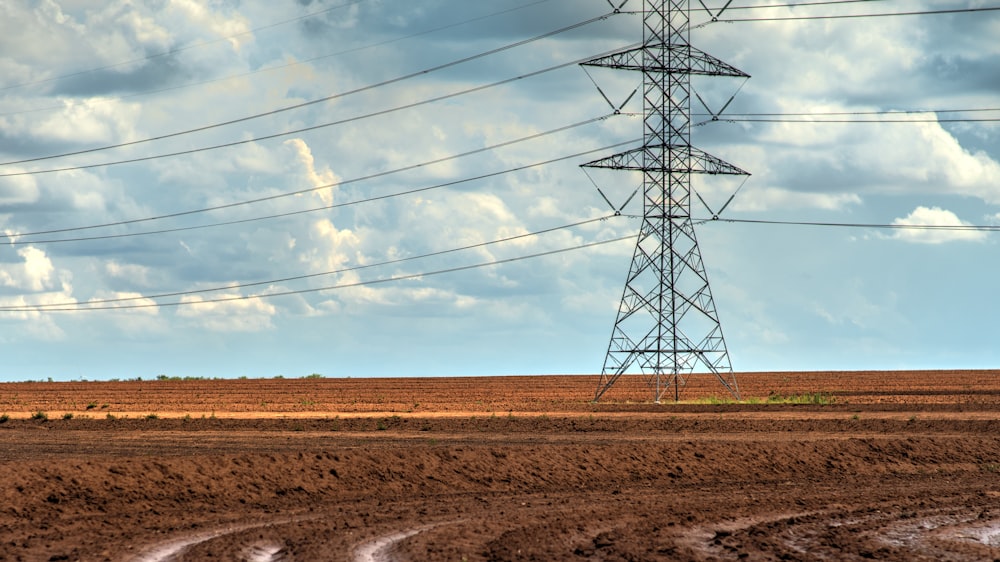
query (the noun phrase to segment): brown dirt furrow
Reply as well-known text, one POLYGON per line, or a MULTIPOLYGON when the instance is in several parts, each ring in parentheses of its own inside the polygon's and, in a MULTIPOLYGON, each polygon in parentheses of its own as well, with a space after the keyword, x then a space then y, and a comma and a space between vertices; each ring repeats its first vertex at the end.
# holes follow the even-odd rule
POLYGON ((830 392, 833 405, 655 404, 632 399, 592 404, 573 393, 592 388, 594 377, 500 377, 485 379, 242 381, 152 381, 120 383, 22 383, 0 386, 0 410, 18 414, 0 424, 0 560, 218 560, 347 561, 357 554, 388 548, 400 560, 861 560, 979 560, 1000 558, 1000 409, 993 372, 762 374, 741 381, 742 388, 768 393, 830 392), (183 412, 211 411, 220 404, 216 417, 174 416, 183 412), (76 404, 78 415, 63 420, 57 413, 76 404), (40 410, 50 413, 48 421, 20 415, 40 410))

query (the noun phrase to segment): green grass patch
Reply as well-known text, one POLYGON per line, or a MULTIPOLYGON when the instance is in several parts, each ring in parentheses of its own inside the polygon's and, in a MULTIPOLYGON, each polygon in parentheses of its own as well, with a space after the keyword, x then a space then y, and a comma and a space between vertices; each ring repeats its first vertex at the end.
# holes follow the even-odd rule
POLYGON ((741 404, 795 404, 828 405, 834 403, 834 398, 830 395, 826 393, 808 393, 802 394, 784 395, 772 393, 765 398, 755 397, 751 397, 741 400, 737 400, 731 397, 726 397, 710 396, 694 400, 694 403, 714 405, 741 404))
POLYGON ((767 403, 776 404, 801 404, 824 405, 832 404, 834 400, 832 396, 826 393, 808 393, 787 396, 776 394, 772 394, 768 396, 767 403))

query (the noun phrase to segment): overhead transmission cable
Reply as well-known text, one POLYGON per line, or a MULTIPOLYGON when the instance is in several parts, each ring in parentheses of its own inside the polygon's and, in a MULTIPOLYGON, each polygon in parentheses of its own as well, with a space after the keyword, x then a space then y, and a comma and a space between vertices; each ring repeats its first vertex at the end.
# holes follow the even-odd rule
POLYGON ((886 0, 827 0, 825 1, 819 1, 791 3, 742 6, 734 6, 727 4, 722 8, 706 8, 717 13, 724 11, 751 10, 764 9, 787 8, 792 8, 818 6, 852 4, 878 2, 888 1, 886 0))
POLYGON ((888 224, 880 223, 846 223, 815 221, 792 221, 757 219, 712 218, 710 219, 698 219, 705 223, 720 222, 739 224, 798 226, 846 228, 860 228, 906 230, 957 231, 1000 232, 1000 225, 969 225, 965 224, 951 225, 939 225, 892 223, 888 224))
MULTIPOLYGON (((849 111, 823 111, 801 112, 729 112, 726 116, 747 117, 761 117, 776 116, 780 117, 833 116, 848 116, 914 114, 949 113, 1000 112, 1000 107, 995 108, 940 109, 917 109, 895 110, 849 111)), ((693 113, 694 116, 712 116, 707 113, 693 113)))
POLYGON ((1000 6, 994 7, 968 8, 931 10, 909 11, 902 12, 857 14, 840 14, 766 17, 738 18, 719 19, 718 23, 736 23, 770 21, 791 21, 814 20, 853 19, 907 16, 961 14, 1000 11, 1000 6))
POLYGON ((877 124, 904 123, 977 123, 1000 122, 1000 118, 911 118, 889 119, 849 119, 845 118, 837 119, 797 119, 775 118, 751 118, 721 117, 717 120, 732 123, 748 122, 771 123, 791 123, 814 124, 830 123, 843 124, 862 124, 866 123, 877 124))
POLYGON ((111 99, 90 100, 17 111, 0 112, 0 116, 16 115, 44 111, 60 110, 79 105, 88 105, 132 98, 189 88, 207 84, 211 84, 307 64, 330 58, 390 44, 434 33, 456 27, 510 13, 550 1, 551 0, 536 0, 529 3, 464 20, 428 29, 418 32, 318 56, 305 59, 262 68, 255 70, 207 80, 193 82, 162 88, 144 90, 130 94, 117 96, 111 99))
MULTIPOLYGON (((341 208, 449 187, 542 166, 587 155, 638 142, 640 138, 628 141, 535 163, 520 166, 499 171, 418 188, 329 205, 262 216, 205 224, 170 228, 139 232, 98 235, 72 238, 20 240, 20 238, 31 234, 0 234, 0 237, 6 236, 10 238, 9 245, 30 245, 103 240, 180 232, 241 224, 288 217, 326 210, 341 208)), ((172 215, 122 221, 113 224, 119 225, 193 214, 207 211, 206 208, 172 215)), ((355 179, 313 188, 307 191, 313 191, 341 185, 362 179, 355 179)), ((108 225, 96 225, 75 229, 80 230, 96 228, 108 225)), ((66 232, 74 229, 60 229, 56 232, 66 232)), ((229 205, 229 207, 247 203, 242 202, 229 205)), ((290 194, 271 197, 284 197, 290 194)), ((388 172, 380 175, 386 175, 394 172, 388 172)))
MULTIPOLYGON (((710 113, 691 113, 692 117, 709 117, 710 119, 694 124, 697 127, 719 122, 735 123, 746 122, 779 123, 803 123, 807 124, 826 123, 978 123, 1000 122, 1000 117, 931 117, 921 118, 919 115, 1000 112, 1000 108, 968 108, 964 109, 889 110, 868 111, 794 112, 749 112, 745 113, 733 112, 727 113, 723 116, 710 113), (830 119, 826 117, 853 117, 913 116, 905 118, 860 119, 830 119), (823 119, 804 119, 809 117, 819 117, 823 119), (803 119, 792 119, 799 116, 803 119)), ((620 115, 641 116, 639 112, 619 112, 620 115)))
MULTIPOLYGON (((803 123, 956 123, 979 122, 1000 122, 1000 118, 984 117, 920 117, 921 115, 938 114, 989 113, 1000 112, 1000 108, 967 108, 963 109, 888 110, 861 111, 765 112, 729 113, 725 116, 717 116, 711 115, 712 119, 698 124, 702 125, 712 122, 721 121, 733 123, 742 122, 803 123), (879 117, 865 119, 849 118, 847 117, 879 117), (820 119, 807 119, 815 117, 820 119), (907 116, 901 118, 896 116, 907 116)), ((698 113, 693 115, 704 116, 710 115, 698 113)))
POLYGON ((126 164, 178 156, 230 147, 267 140, 344 124, 413 108, 485 90, 575 65, 590 58, 589 57, 553 66, 499 81, 407 104, 356 116, 319 124, 299 129, 209 146, 155 155, 101 163, 39 170, 0 173, 0 178, 7 177, 33 175, 70 171, 126 164))
MULTIPOLYGON (((594 218, 532 232, 440 251, 401 258, 375 263, 349 267, 336 270, 254 282, 249 282, 195 290, 181 291, 134 297, 122 297, 88 302, 98 304, 104 304, 192 295, 288 282, 357 271, 391 265, 473 249, 568 229, 613 218, 613 214, 602 217, 594 218)), ((75 303, 69 301, 59 303, 45 303, 34 306, 41 308, 67 306, 75 303)), ((7 308, 0 306, 0 311, 7 308)))
MULTIPOLYGON (((194 49, 212 45, 268 29, 307 19, 333 11, 361 3, 366 0, 348 0, 347 2, 290 19, 265 25, 226 36, 204 41, 194 42, 167 50, 141 57, 52 77, 0 87, 0 91, 4 91, 61 80, 91 73, 155 59, 194 49)), ((539 0, 543 2, 548 0, 539 0)))
MULTIPOLYGON (((0 166, 20 164, 90 153, 125 147, 162 140, 204 131, 274 115, 306 107, 397 83, 489 56, 592 24, 610 18, 614 11, 529 38, 421 70, 343 92, 243 117, 184 130, 127 142, 62 153, 5 162, 0 162, 0 166)), ((423 102, 437 101, 510 82, 579 63, 586 58, 500 82, 423 102)), ((202 150, 232 146, 253 140, 234 143, 229 143, 208 148, 202 150)), ((297 130, 301 132, 332 125, 332 123, 319 126, 297 130)), ((261 138, 265 139, 295 133, 288 132, 261 138)), ((185 151, 159 157, 190 153, 192 151, 185 151)), ((402 108, 412 107, 420 103, 402 106, 402 108)), ((389 111, 370 114, 375 116, 389 111)), ((144 159, 133 159, 128 162, 140 161, 144 159)))
MULTIPOLYGON (((130 297, 122 299, 98 300, 83 302, 50 303, 31 306, 22 306, 0 307, 0 312, 68 312, 186 306, 233 301, 270 298, 382 284, 464 271, 554 255, 613 243, 636 238, 636 234, 508 258, 498 259, 467 265, 364 281, 360 281, 327 286, 250 295, 233 295, 201 300, 184 300, 154 303, 143 302, 136 304, 114 304, 123 300, 147 300, 152 297, 130 297)), ((189 296, 203 291, 176 292, 173 296, 189 296)), ((215 291, 237 288, 237 285, 213 289, 215 291)), ((613 218, 610 216, 586 221, 591 222, 613 218)), ((374 265, 343 270, 349 271, 366 267, 374 267, 374 265)), ((261 282, 253 285, 272 284, 265 282, 261 282)), ((330 275, 337 272, 328 272, 324 275, 330 275)))
MULTIPOLYGON (((502 142, 465 152, 446 156, 389 170, 385 170, 359 177, 288 192, 212 206, 135 219, 131 219, 99 224, 28 232, 10 233, 0 233, 0 238, 6 238, 62 233, 133 224, 173 218, 226 209, 280 199, 364 181, 433 165, 460 158, 485 152, 554 134, 605 119, 609 116, 602 116, 550 130, 502 142)), ((633 141, 611 145, 619 146, 633 141)))

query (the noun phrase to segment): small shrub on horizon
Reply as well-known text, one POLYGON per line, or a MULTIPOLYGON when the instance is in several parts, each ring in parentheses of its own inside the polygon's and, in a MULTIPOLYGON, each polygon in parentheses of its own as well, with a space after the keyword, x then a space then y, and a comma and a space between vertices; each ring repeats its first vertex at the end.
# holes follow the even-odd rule
POLYGON ((149 420, 153 420, 158 419, 158 415, 154 413, 150 413, 145 416, 145 418, 149 420))
POLYGON ((10 418, 8 414, 4 413, 5 414, 0 415, 0 423, 6 423, 10 418))
POLYGON ((97 407, 97 403, 95 402, 91 402, 86 405, 86 410, 91 410, 97 407))
POLYGON ((67 412, 63 414, 62 419, 67 420, 73 419, 74 415, 74 414, 70 412, 67 412))
POLYGON ((43 411, 39 410, 31 415, 31 419, 36 420, 46 421, 48 419, 48 415, 43 411))

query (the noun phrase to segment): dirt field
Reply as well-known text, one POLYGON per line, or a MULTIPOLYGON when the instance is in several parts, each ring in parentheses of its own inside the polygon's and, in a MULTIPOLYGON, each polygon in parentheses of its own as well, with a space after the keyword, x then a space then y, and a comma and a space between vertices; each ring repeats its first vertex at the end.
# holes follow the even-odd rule
POLYGON ((318 561, 605 560, 1000 560, 1000 372, 783 373, 745 374, 738 377, 745 404, 715 403, 723 388, 709 376, 693 377, 683 391, 683 403, 654 404, 642 378, 624 378, 597 404, 590 403, 598 381, 595 376, 410 379, 334 379, 32 383, 0 383, 0 560, 166 561, 171 560, 318 561), (767 398, 819 393, 829 404, 767 404, 767 398))

